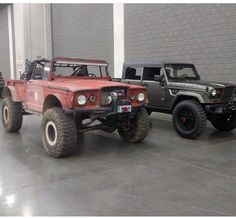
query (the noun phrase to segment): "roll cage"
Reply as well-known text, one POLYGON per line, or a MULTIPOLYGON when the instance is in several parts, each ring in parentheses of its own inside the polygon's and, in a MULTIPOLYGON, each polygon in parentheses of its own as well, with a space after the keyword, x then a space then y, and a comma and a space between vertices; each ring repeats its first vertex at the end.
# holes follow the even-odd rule
POLYGON ((102 67, 106 67, 105 68, 105 77, 111 77, 109 75, 108 68, 108 64, 106 61, 100 60, 79 59, 73 58, 53 58, 52 60, 46 59, 44 59, 36 60, 32 62, 28 60, 27 59, 25 64, 26 68, 24 75, 21 76, 21 79, 27 79, 25 80, 36 79, 48 79, 48 76, 50 72, 54 72, 56 71, 56 67, 68 67, 73 69, 73 73, 69 76, 84 77, 89 76, 90 72, 89 74, 87 67, 90 66, 99 66, 100 76, 103 77, 102 72, 102 67), (38 69, 37 71, 38 67, 39 65, 39 71, 38 69))

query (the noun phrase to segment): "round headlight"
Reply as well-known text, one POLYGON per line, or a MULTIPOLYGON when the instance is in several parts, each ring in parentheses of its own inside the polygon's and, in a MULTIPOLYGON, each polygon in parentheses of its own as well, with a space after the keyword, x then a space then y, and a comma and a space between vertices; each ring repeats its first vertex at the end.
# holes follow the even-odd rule
POLYGON ((86 102, 86 97, 83 95, 79 95, 77 99, 79 105, 84 105, 86 102))
POLYGON ((145 97, 146 96, 142 93, 139 93, 138 96, 138 101, 142 102, 143 100, 144 102, 145 97))
POLYGON ((119 97, 118 96, 117 92, 111 92, 111 95, 114 100, 115 100, 119 97))
POLYGON ((136 96, 134 95, 130 95, 130 99, 133 100, 137 99, 136 98, 136 96))
POLYGON ((216 96, 217 93, 215 89, 213 89, 211 93, 211 94, 213 97, 216 96))
POLYGON ((106 104, 111 104, 112 100, 113 100, 112 97, 113 96, 108 95, 106 99, 106 104))
POLYGON ((89 101, 92 103, 95 103, 96 101, 96 96, 92 95, 89 97, 89 101))

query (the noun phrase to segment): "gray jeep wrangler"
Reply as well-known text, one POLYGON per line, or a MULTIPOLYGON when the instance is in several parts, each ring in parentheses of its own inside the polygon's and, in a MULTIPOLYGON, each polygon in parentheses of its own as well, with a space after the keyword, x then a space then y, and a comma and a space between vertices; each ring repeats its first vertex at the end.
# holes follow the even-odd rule
POLYGON ((218 82, 210 82, 202 81, 194 65, 187 63, 180 63, 156 62, 152 63, 124 64, 121 82, 146 86, 148 90, 149 103, 146 108, 149 114, 153 112, 160 112, 172 114, 174 127, 177 133, 184 138, 195 139, 203 133, 206 127, 207 119, 209 120, 216 129, 223 131, 232 131, 236 126, 236 85, 218 82))

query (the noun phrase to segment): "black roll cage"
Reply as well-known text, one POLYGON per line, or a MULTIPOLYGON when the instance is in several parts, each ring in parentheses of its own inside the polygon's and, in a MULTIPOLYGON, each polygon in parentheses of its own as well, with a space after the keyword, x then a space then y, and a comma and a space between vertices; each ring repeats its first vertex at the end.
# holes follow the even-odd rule
MULTIPOLYGON (((46 59, 42 59, 40 60, 36 60, 32 62, 28 60, 26 60, 26 66, 25 75, 26 75, 25 79, 28 80, 32 79, 34 75, 35 69, 37 64, 41 65, 43 67, 46 65, 44 64, 51 62, 50 60, 46 59)), ((91 66, 90 65, 70 64, 70 63, 63 64, 59 64, 54 60, 52 60, 52 68, 57 67, 72 67, 74 71, 74 72, 71 76, 78 71, 83 67, 85 67, 86 72, 87 70, 87 76, 89 73, 87 69, 87 66, 91 66)), ((99 66, 100 76, 103 77, 102 72, 102 67, 105 67, 105 72, 107 77, 111 77, 109 76, 108 67, 109 66, 101 66, 97 65, 95 66, 99 66)))

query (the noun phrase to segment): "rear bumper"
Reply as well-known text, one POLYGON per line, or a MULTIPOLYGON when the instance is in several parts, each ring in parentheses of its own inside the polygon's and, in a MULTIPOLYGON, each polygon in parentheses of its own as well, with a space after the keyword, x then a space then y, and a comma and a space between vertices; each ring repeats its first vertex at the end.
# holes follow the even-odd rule
POLYGON ((230 113, 228 112, 236 111, 236 102, 230 102, 226 103, 218 104, 213 104, 205 105, 205 109, 207 113, 212 113, 219 114, 230 113))

